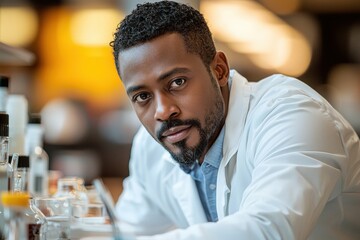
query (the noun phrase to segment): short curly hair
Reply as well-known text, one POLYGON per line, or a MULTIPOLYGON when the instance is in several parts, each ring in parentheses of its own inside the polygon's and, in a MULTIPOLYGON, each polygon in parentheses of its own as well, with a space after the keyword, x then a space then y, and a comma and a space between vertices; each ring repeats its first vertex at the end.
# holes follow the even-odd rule
POLYGON ((160 2, 138 4, 136 9, 132 11, 132 13, 125 17, 123 21, 118 26, 114 35, 114 39, 110 44, 113 49, 113 53, 117 70, 119 66, 118 57, 120 52, 136 45, 144 43, 162 35, 170 33, 179 33, 183 37, 187 51, 199 55, 204 64, 208 70, 211 62, 216 53, 215 45, 209 28, 202 14, 192 7, 172 1, 158 1, 160 2))

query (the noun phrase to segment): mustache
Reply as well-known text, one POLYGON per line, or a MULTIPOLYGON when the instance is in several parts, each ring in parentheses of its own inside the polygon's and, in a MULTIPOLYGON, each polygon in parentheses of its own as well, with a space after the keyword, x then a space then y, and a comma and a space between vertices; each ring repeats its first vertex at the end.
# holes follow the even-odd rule
POLYGON ((163 133, 173 127, 184 125, 189 125, 194 126, 200 129, 201 127, 200 121, 196 119, 181 120, 179 119, 169 119, 171 120, 164 121, 161 125, 160 129, 157 131, 156 135, 157 139, 161 141, 163 133))

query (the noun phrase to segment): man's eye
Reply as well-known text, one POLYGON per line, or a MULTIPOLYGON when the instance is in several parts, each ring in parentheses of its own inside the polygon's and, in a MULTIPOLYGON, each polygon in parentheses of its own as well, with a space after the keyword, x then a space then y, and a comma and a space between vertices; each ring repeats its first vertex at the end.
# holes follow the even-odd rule
POLYGON ((170 85, 171 90, 172 89, 177 88, 185 84, 186 80, 183 78, 179 78, 174 80, 173 80, 170 85))
POLYGON ((137 94, 136 97, 135 95, 133 99, 135 102, 142 103, 148 100, 150 96, 148 93, 139 93, 141 94, 137 94))

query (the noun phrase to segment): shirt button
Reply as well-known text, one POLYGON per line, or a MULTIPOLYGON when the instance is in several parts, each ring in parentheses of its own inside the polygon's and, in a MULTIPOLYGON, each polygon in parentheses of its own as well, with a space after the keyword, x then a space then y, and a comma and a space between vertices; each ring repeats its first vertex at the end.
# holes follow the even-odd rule
POLYGON ((214 184, 210 184, 209 187, 211 190, 215 190, 216 189, 216 185, 214 184))

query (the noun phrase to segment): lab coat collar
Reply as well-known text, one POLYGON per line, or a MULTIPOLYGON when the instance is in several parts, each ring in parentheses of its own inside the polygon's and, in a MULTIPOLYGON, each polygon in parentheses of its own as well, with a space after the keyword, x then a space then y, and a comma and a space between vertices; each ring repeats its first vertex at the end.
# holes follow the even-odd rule
MULTIPOLYGON (((181 170, 179 166, 174 166, 172 170, 168 172, 168 173, 164 180, 164 183, 167 188, 172 194, 183 213, 186 221, 181 224, 183 226, 190 226, 194 224, 208 222, 201 202, 198 193, 197 188, 194 181, 190 175, 181 170)), ((163 160, 173 163, 175 163, 170 154, 167 153, 163 155, 163 160)))
POLYGON ((201 202, 198 193, 196 185, 192 177, 188 174, 181 170, 179 164, 172 158, 170 153, 166 151, 162 157, 161 161, 165 161, 174 165, 171 171, 168 172, 167 177, 165 177, 164 183, 171 193, 176 200, 182 211, 187 222, 182 224, 184 226, 190 226, 194 224, 208 222, 201 202))
POLYGON ((236 71, 232 70, 230 73, 230 78, 232 78, 232 82, 230 92, 230 96, 229 100, 228 111, 225 123, 225 132, 223 148, 223 156, 225 161, 223 166, 225 166, 237 150, 240 143, 241 136, 245 123, 249 107, 249 101, 251 92, 251 88, 247 80, 236 71))
POLYGON ((178 203, 184 214, 189 226, 195 224, 207 222, 207 219, 201 203, 195 183, 191 176, 187 174, 183 173, 179 175, 182 177, 172 186, 173 193, 178 202, 178 203))
POLYGON ((228 179, 235 167, 237 155, 236 154, 240 144, 241 135, 245 125, 246 118, 248 113, 251 90, 251 86, 247 84, 247 80, 235 71, 231 71, 232 84, 231 85, 228 112, 225 124, 225 132, 223 148, 223 158, 220 164, 217 180, 217 184, 216 201, 218 217, 220 219, 227 215, 228 215, 228 204, 230 196, 231 183, 231 179, 228 179))

